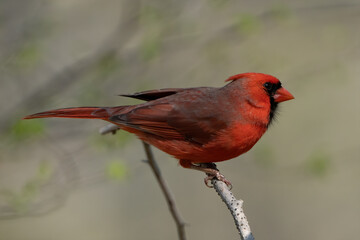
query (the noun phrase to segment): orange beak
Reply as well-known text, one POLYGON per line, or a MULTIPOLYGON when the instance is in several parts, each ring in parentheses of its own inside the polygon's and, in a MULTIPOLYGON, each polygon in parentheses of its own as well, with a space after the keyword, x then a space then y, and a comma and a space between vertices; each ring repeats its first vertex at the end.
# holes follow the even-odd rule
POLYGON ((280 102, 287 101, 293 99, 294 99, 294 97, 289 91, 282 87, 278 89, 273 97, 275 101, 276 102, 280 102))

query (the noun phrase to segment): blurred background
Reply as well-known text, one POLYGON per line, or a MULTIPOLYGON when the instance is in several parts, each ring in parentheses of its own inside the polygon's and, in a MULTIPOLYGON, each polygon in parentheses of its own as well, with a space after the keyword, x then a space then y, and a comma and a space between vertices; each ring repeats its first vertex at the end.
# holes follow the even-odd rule
MULTIPOLYGON (((100 136, 97 130, 107 123, 93 120, 52 119, 21 121, 24 115, 55 108, 75 106, 113 106, 140 102, 116 96, 120 94, 159 88, 208 86, 223 86, 226 77, 243 72, 263 72, 277 76, 297 99, 281 104, 279 118, 266 134, 250 152, 233 160, 217 164, 221 171, 233 183, 235 196, 245 201, 245 210, 256 239, 319 239, 323 240, 357 239, 360 234, 360 140, 360 2, 356 0, 249 1, 219 0, 179 1, 101 0, 2 0, 0 6, 0 240, 49 240, 78 239, 94 240, 139 239, 177 239, 176 229, 164 199, 148 165, 142 161, 145 157, 141 142, 131 135, 121 131, 114 135, 100 136)), ((202 173, 181 168, 175 160, 158 150, 154 150, 156 157, 186 222, 188 239, 238 239, 233 221, 226 208, 214 191, 204 186, 202 173)))

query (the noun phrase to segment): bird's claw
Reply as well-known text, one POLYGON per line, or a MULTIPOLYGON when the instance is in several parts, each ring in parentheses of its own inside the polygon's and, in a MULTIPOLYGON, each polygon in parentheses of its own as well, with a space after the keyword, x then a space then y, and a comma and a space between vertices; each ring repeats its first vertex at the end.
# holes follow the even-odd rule
POLYGON ((207 176, 208 177, 204 178, 204 182, 207 187, 212 188, 213 188, 213 187, 212 183, 211 185, 208 183, 212 181, 210 180, 216 179, 225 183, 229 189, 230 190, 232 189, 232 185, 230 181, 226 179, 224 175, 220 174, 220 172, 215 173, 217 174, 207 174, 207 176))

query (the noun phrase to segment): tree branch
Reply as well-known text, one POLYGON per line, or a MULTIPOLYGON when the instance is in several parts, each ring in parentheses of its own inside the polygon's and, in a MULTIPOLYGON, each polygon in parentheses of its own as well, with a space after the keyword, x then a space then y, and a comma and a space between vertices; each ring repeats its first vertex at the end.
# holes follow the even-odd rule
POLYGON ((164 179, 161 174, 160 170, 156 162, 152 153, 150 145, 144 142, 143 143, 143 144, 148 161, 147 161, 149 164, 159 184, 167 202, 170 211, 175 221, 177 227, 178 235, 180 240, 184 240, 186 239, 185 230, 185 224, 181 217, 179 212, 175 204, 174 198, 173 197, 164 179))
MULTIPOLYGON (((185 223, 182 218, 175 204, 175 200, 168 187, 155 160, 149 144, 143 142, 143 144, 147 159, 147 163, 149 164, 164 195, 170 211, 173 218, 176 224, 177 229, 179 238, 179 240, 186 240, 185 229, 185 223)), ((119 130, 118 126, 114 124, 108 124, 100 129, 99 132, 102 135, 110 133, 115 134, 117 130, 119 130)))
POLYGON ((234 197, 232 192, 229 189, 225 183, 216 179, 213 179, 212 182, 213 185, 215 190, 229 209, 234 219, 236 227, 242 240, 254 240, 250 227, 243 209, 243 200, 238 200, 234 197))
POLYGON ((110 133, 115 134, 118 129, 119 131, 119 126, 118 126, 114 124, 109 124, 99 129, 99 133, 102 135, 104 135, 110 133))

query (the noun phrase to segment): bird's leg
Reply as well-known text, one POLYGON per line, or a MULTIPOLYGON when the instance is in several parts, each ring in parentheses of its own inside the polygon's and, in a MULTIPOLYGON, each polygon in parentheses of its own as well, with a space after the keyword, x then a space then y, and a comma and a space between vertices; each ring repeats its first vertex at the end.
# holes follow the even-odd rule
POLYGON ((232 186, 231 182, 226 179, 220 172, 217 168, 215 163, 206 163, 194 164, 189 161, 184 160, 180 160, 180 162, 179 162, 182 167, 196 170, 204 172, 207 176, 204 180, 206 186, 211 188, 214 186, 210 185, 209 186, 209 181, 210 181, 215 178, 223 182, 224 182, 231 190, 232 186))

